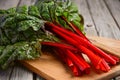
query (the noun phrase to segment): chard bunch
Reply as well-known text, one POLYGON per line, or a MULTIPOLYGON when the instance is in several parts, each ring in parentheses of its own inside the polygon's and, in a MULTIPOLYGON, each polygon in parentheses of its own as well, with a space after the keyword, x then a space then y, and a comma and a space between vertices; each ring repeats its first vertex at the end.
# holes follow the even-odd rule
POLYGON ((59 39, 49 32, 45 30, 44 24, 47 22, 58 23, 68 29, 72 30, 67 24, 64 20, 61 19, 61 16, 65 16, 68 21, 73 21, 74 24, 80 27, 78 27, 83 33, 83 22, 82 18, 78 12, 78 10, 76 6, 70 1, 69 0, 65 2, 60 1, 48 0, 39 0, 39 1, 37 4, 29 6, 24 5, 24 6, 12 8, 5 10, 0 10, 0 68, 4 69, 8 67, 14 60, 21 60, 30 59, 34 59, 40 56, 41 52, 41 44, 38 42, 45 41, 59 41, 59 39))

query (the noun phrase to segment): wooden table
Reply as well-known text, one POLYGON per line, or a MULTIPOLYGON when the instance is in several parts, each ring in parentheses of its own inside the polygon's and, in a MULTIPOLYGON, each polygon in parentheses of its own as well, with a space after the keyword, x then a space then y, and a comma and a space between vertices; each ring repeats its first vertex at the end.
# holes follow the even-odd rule
MULTIPOLYGON (((87 35, 96 36, 109 37, 107 38, 119 39, 120 41, 120 0, 71 0, 76 3, 79 9, 79 12, 83 15, 85 22, 85 30, 87 34, 87 35)), ((4 71, 0 70, 0 80, 44 80, 44 79, 34 73, 33 73, 20 65, 17 65, 4 71)), ((21 6, 26 4, 29 5, 33 4, 38 0, 0 0, 0 9, 7 9, 11 7, 21 6)), ((120 76, 115 76, 112 80, 120 80, 120 76)))

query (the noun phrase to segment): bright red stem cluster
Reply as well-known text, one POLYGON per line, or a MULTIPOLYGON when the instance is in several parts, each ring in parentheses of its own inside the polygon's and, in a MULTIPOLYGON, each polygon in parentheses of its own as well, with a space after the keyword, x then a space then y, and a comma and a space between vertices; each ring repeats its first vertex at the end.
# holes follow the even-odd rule
POLYGON ((57 22, 57 25, 50 22, 46 22, 45 25, 45 29, 53 33, 57 37, 62 41, 58 43, 59 42, 42 42, 42 45, 45 45, 54 47, 57 53, 56 54, 61 58, 63 62, 65 62, 74 74, 76 76, 78 76, 84 73, 88 74, 89 72, 90 74, 90 65, 87 63, 82 55, 83 54, 87 55, 87 57, 88 57, 95 68, 95 69, 99 69, 100 70, 105 71, 105 72, 110 70, 110 68, 109 64, 114 65, 118 62, 119 62, 119 58, 118 58, 115 56, 107 54, 100 49, 93 45, 84 35, 73 23, 69 22, 67 22, 67 21, 63 16, 63 20, 65 20, 69 26, 73 28, 74 32, 71 31, 64 28, 60 25, 57 22))
POLYGON ((75 26, 77 25, 73 25, 75 24, 71 21, 72 22, 68 22, 64 16, 61 16, 62 19, 73 29, 75 33, 81 37, 82 37, 87 40, 89 41, 85 35, 84 37, 84 34, 80 31, 78 27, 75 26))

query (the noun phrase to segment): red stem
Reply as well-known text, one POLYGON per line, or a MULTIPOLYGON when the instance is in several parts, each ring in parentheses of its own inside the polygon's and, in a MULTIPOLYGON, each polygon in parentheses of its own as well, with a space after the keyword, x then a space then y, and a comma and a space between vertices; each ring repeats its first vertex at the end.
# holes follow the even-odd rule
POLYGON ((58 49, 54 49, 57 50, 57 54, 62 60, 62 61, 66 63, 67 66, 68 64, 68 66, 71 70, 75 76, 79 76, 80 74, 78 68, 69 57, 66 56, 66 50, 60 49, 56 48, 58 49))
POLYGON ((75 76, 79 76, 80 74, 79 75, 79 70, 75 64, 74 64, 72 60, 67 57, 66 58, 66 62, 70 69, 71 69, 75 76))
POLYGON ((72 42, 69 42, 71 44, 72 43, 72 44, 78 45, 78 43, 92 50, 93 52, 97 53, 97 54, 110 61, 109 61, 111 64, 116 64, 116 61, 111 57, 110 56, 101 50, 90 43, 89 41, 85 40, 84 38, 82 38, 75 34, 70 31, 64 29, 57 26, 52 23, 49 22, 45 24, 47 30, 50 30, 55 33, 58 34, 58 37, 59 35, 62 35, 60 36, 61 38, 66 38, 66 41, 69 41, 70 39, 72 37, 74 40, 72 40, 72 42), (76 40, 75 42, 74 40, 76 40), (63 36, 65 36, 63 37, 63 36), (68 37, 68 36, 70 36, 68 37), (68 39, 69 38, 69 39, 68 39), (77 41, 77 42, 76 42, 77 41))
POLYGON ((63 44, 56 42, 41 42, 42 46, 43 45, 51 46, 59 48, 68 49, 73 51, 77 51, 77 49, 69 45, 65 44, 61 43, 63 44))
POLYGON ((71 51, 67 50, 67 54, 66 55, 78 66, 81 71, 83 71, 88 68, 89 68, 89 67, 85 65, 82 61, 77 58, 71 51))
POLYGON ((68 22, 66 18, 63 16, 60 17, 73 29, 76 33, 77 34, 81 37, 87 40, 88 41, 89 41, 87 37, 86 39, 86 37, 79 29, 72 21, 70 22, 68 22))

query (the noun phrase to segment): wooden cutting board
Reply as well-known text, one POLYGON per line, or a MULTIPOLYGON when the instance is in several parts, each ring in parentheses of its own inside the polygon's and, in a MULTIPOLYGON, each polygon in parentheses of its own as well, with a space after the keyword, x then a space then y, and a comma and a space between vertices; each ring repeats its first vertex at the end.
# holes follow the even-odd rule
MULTIPOLYGON (((89 74, 78 77, 76 77, 72 76, 71 72, 70 71, 66 66, 53 56, 44 54, 45 55, 43 55, 39 58, 35 60, 31 60, 21 61, 22 64, 30 70, 34 72, 39 75, 48 80, 109 80, 109 79, 118 75, 120 75, 120 64, 117 65, 112 67, 110 71, 105 73, 101 72, 97 73, 93 70, 92 69, 90 74, 89 74)), ((91 41, 93 44, 106 51, 111 53, 112 54, 116 55, 116 56, 120 57, 120 40, 109 39, 100 37, 88 37, 91 41)))

